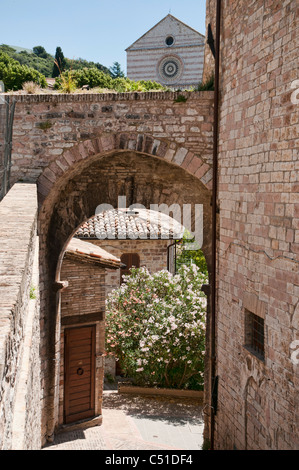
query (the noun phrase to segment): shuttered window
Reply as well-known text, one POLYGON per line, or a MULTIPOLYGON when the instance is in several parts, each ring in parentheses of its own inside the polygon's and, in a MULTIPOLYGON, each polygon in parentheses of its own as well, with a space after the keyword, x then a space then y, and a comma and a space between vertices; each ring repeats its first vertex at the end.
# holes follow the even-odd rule
POLYGON ((120 275, 120 284, 122 284, 123 280, 122 276, 130 274, 130 269, 133 267, 139 268, 140 266, 140 258, 138 254, 136 253, 124 253, 121 257, 121 262, 127 266, 125 268, 121 268, 120 275))

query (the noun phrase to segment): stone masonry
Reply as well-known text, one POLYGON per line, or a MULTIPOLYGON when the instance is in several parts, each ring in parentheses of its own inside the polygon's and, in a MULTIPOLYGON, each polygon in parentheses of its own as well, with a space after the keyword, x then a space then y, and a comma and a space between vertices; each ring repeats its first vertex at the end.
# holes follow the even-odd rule
POLYGON ((19 449, 39 449, 41 445, 40 424, 40 399, 39 314, 38 292, 39 288, 38 269, 38 240, 36 235, 37 219, 37 195, 36 184, 16 184, 0 203, 0 214, 2 223, 0 249, 1 269, 0 292, 1 304, 0 315, 0 448, 4 450, 19 449))
MULTIPOLYGON (((218 256, 217 355, 217 374, 219 378, 218 407, 216 418, 216 444, 218 449, 299 449, 298 409, 299 366, 294 357, 295 341, 299 341, 299 258, 299 208, 298 117, 298 106, 292 98, 294 80, 298 79, 298 5, 296 1, 258 1, 222 1, 221 34, 219 167, 219 206, 220 210, 218 256), (251 312, 264 323, 264 359, 246 349, 247 317, 251 312)), ((215 12, 215 1, 208 1, 207 12, 215 12)))
POLYGON ((134 140, 138 138, 138 145, 141 151, 164 157, 168 160, 180 165, 184 162, 192 174, 198 172, 198 176, 207 185, 211 180, 210 164, 212 159, 211 151, 213 92, 180 93, 176 92, 150 92, 148 93, 92 94, 64 95, 60 94, 44 95, 17 95, 13 97, 17 100, 14 122, 11 179, 11 185, 18 180, 35 181, 43 172, 43 177, 39 185, 44 194, 47 188, 42 189, 42 181, 45 185, 52 182, 55 174, 60 175, 74 163, 89 156, 91 151, 91 143, 103 136, 98 145, 101 151, 111 151, 110 139, 113 134, 122 139, 115 148, 134 148, 134 140), (69 151, 80 143, 75 156, 69 151), (186 102, 177 102, 179 94, 185 97, 186 102), (143 145, 139 140, 144 137, 143 145))
MULTIPOLYGON (((218 377, 218 407, 215 419, 215 448, 220 449, 265 449, 278 450, 299 449, 298 356, 299 287, 298 268, 299 217, 298 206, 298 93, 295 89, 297 80, 298 9, 296 0, 223 0, 221 20, 219 163, 217 278, 216 372, 218 377), (262 355, 252 349, 254 331, 259 331, 262 355), (257 322, 259 330, 252 330, 253 318, 257 322)), ((23 375, 19 377, 17 364, 24 343, 25 362, 30 377, 25 402, 42 406, 41 433, 36 433, 39 416, 26 411, 28 418, 24 436, 36 436, 36 443, 28 438, 23 447, 35 447, 52 438, 58 424, 60 339, 57 319, 61 263, 66 245, 80 224, 93 216, 97 204, 104 202, 115 205, 117 194, 125 194, 131 203, 180 203, 201 202, 204 206, 204 249, 209 267, 211 262, 211 221, 213 92, 184 93, 185 101, 178 100, 180 92, 152 93, 17 96, 12 149, 11 189, 0 205, 5 231, 2 236, 1 255, 3 261, 1 319, 1 404, 0 447, 9 449, 20 437, 12 434, 16 424, 12 414, 13 408, 19 411, 17 383, 24 387, 23 375), (28 308, 36 238, 36 204, 35 183, 37 184, 40 275, 40 337, 32 335, 33 345, 30 355, 23 332, 36 331, 33 310, 28 308), (34 374, 38 375, 36 346, 40 339, 41 381, 34 374), (41 382, 41 402, 33 387, 41 382), (22 321, 27 318, 26 327, 22 328, 22 321), (13 185, 22 179, 26 184, 13 185)), ((207 13, 214 16, 207 23, 215 24, 215 0, 207 0, 207 13)), ((210 56, 205 63, 212 70, 213 60, 210 56)), ((211 430, 206 422, 206 439, 211 430)))

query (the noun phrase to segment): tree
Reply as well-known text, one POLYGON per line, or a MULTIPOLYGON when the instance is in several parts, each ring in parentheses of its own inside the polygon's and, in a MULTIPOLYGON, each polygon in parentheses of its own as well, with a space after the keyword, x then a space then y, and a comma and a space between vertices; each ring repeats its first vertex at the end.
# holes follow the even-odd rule
POLYGON ((206 262, 205 257, 201 249, 196 249, 196 243, 195 238, 191 238, 190 234, 187 230, 182 240, 179 241, 177 245, 176 268, 178 269, 181 265, 185 265, 196 264, 200 271, 206 274, 208 273, 208 270, 206 262))
POLYGON ((45 88, 47 85, 46 81, 45 76, 40 73, 36 70, 31 67, 25 66, 27 65, 22 65, 17 61, 13 59, 6 54, 0 51, 0 78, 4 83, 6 91, 13 90, 19 90, 25 82, 32 82, 37 83, 40 87, 45 88))
POLYGON ((55 78, 59 76, 65 69, 66 65, 66 61, 63 53, 61 47, 57 47, 56 49, 55 58, 53 69, 52 77, 55 78))
POLYGON ((123 71, 121 70, 121 66, 118 62, 114 62, 112 67, 110 67, 110 73, 113 79, 114 78, 121 78, 125 77, 125 75, 123 71))
POLYGON ((36 46, 34 47, 33 48, 33 53, 39 57, 44 58, 48 58, 49 54, 48 54, 43 46, 36 46))

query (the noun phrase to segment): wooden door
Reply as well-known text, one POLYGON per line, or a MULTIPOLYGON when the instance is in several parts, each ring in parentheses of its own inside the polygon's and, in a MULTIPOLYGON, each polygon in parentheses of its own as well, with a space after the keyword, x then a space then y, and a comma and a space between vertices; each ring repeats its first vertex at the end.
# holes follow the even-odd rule
POLYGON ((64 362, 65 366, 64 373, 65 382, 64 391, 64 413, 65 423, 68 423, 95 416, 95 326, 89 326, 87 327, 65 329, 65 358, 64 362))
POLYGON ((140 266, 140 258, 138 254, 136 253, 125 253, 121 255, 121 262, 127 266, 125 268, 121 268, 120 273, 120 284, 122 284, 123 280, 122 276, 125 275, 129 275, 130 273, 131 268, 134 267, 139 268, 140 266))

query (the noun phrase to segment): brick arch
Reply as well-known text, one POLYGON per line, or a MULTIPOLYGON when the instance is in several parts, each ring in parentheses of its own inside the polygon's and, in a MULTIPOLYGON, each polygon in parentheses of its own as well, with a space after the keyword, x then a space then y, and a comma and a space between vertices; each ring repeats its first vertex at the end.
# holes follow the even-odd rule
POLYGON ((134 170, 137 177, 136 191, 131 203, 139 203, 147 207, 149 202, 171 204, 177 201, 181 204, 188 203, 204 203, 204 225, 206 229, 203 249, 209 266, 211 266, 211 217, 210 198, 211 192, 208 185, 204 185, 201 178, 208 177, 209 170, 201 159, 183 147, 161 140, 157 140, 142 134, 107 134, 95 139, 82 142, 49 164, 39 178, 38 183, 39 201, 40 273, 40 291, 43 331, 42 348, 43 352, 42 361, 45 365, 44 381, 45 385, 43 415, 43 436, 51 436, 57 424, 56 403, 59 386, 58 374, 59 368, 59 338, 58 334, 59 314, 59 294, 56 290, 61 287, 57 273, 57 267, 60 263, 65 246, 80 224, 92 216, 97 205, 104 202, 114 205, 116 196, 124 189, 130 192, 130 177, 126 177, 134 170), (123 178, 118 176, 119 161, 128 172, 123 178), (110 175, 115 161, 114 181, 110 175), (198 170, 202 168, 203 177, 199 178, 198 170), (195 160, 198 165, 197 170, 191 164, 195 160))
POLYGON ((41 202, 47 197, 51 190, 61 177, 72 170, 73 166, 79 163, 83 163, 90 159, 106 155, 112 152, 129 150, 134 151, 157 158, 163 159, 174 165, 179 166, 200 180, 204 187, 210 191, 212 188, 212 173, 211 166, 207 163, 198 155, 177 143, 162 139, 157 139, 150 135, 141 133, 107 133, 93 139, 83 141, 63 153, 50 163, 43 171, 39 177, 37 183, 41 202))

